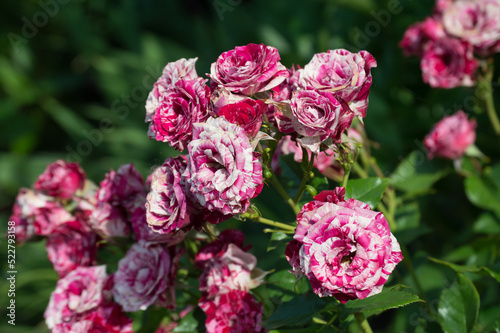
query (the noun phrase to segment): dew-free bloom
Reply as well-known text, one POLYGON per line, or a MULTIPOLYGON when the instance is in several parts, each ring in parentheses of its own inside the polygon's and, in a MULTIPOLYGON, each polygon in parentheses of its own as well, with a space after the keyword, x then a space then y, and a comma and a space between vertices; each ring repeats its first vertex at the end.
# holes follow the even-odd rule
POLYGON ((259 194, 263 185, 262 168, 257 155, 252 151, 252 147, 243 128, 229 122, 223 117, 210 118, 204 123, 198 123, 193 126, 193 139, 188 146, 188 166, 191 176, 187 181, 193 194, 200 205, 219 216, 212 221, 206 216, 207 220, 214 223, 220 222, 231 217, 236 214, 244 213, 250 205, 250 200, 259 194))
POLYGON ((345 189, 339 187, 334 191, 324 191, 317 195, 313 201, 305 205, 297 216, 298 224, 294 238, 287 247, 286 256, 293 268, 296 275, 305 275, 309 280, 315 293, 320 296, 333 296, 344 303, 348 300, 357 299, 363 299, 381 292, 384 284, 395 267, 403 258, 399 244, 389 229, 388 223, 382 213, 372 211, 368 205, 354 199, 344 200, 345 189))
POLYGON ((474 143, 476 135, 475 130, 477 125, 474 120, 469 120, 466 114, 461 110, 452 115, 444 117, 442 120, 435 124, 432 130, 424 139, 424 144, 428 151, 428 158, 440 157, 450 159, 457 159, 464 155, 466 149, 474 143))
POLYGON ((58 160, 48 165, 43 173, 38 178, 34 186, 35 189, 47 195, 64 199, 68 199, 72 197, 78 189, 83 189, 85 178, 85 173, 77 163, 69 163, 63 160, 58 160))
POLYGON ((361 51, 357 53, 352 53, 344 49, 338 49, 336 50, 328 50, 328 52, 315 54, 309 63, 300 71, 299 75, 298 84, 301 89, 329 91, 337 95, 348 103, 357 116, 365 117, 368 105, 368 101, 369 89, 372 83, 371 68, 378 66, 375 59, 368 51, 361 51))
POLYGON ((250 44, 243 46, 237 46, 232 50, 222 53, 218 58, 211 66, 210 78, 213 86, 221 86, 233 93, 245 95, 249 96, 259 92, 270 90, 282 83, 289 74, 286 68, 279 62, 280 58, 278 51, 276 48, 262 44, 250 44))
POLYGON ((103 290, 107 282, 108 278, 105 265, 100 266, 84 267, 79 267, 69 273, 64 277, 58 280, 56 288, 52 293, 44 315, 47 326, 51 329, 58 324, 72 321, 79 316, 96 308, 104 301, 103 290))
POLYGON ((118 269, 114 276, 114 286, 112 290, 115 301, 123 307, 124 311, 133 312, 140 310, 144 310, 149 306, 154 303, 164 307, 175 308, 175 299, 174 282, 177 272, 178 261, 181 253, 176 247, 171 247, 167 248, 159 244, 139 241, 130 248, 125 256, 118 262, 118 269))

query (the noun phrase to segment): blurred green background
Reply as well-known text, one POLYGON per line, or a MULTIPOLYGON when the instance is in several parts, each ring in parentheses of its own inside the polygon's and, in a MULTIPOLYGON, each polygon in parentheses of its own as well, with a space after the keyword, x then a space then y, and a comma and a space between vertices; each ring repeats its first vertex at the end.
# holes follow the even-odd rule
MULTIPOLYGON (((48 163, 60 158, 80 162, 90 179, 98 183, 111 168, 115 169, 125 163, 134 163, 145 177, 168 156, 175 154, 167 145, 147 139, 144 104, 149 91, 166 63, 181 58, 198 57, 197 72, 202 77, 221 53, 237 46, 252 43, 264 43, 278 48, 284 66, 305 65, 315 53, 337 48, 346 48, 353 52, 365 49, 374 55, 379 66, 372 70, 373 82, 365 125, 369 137, 381 146, 372 152, 387 176, 411 151, 420 149, 420 142, 437 120, 459 108, 474 114, 476 105, 466 96, 474 96, 474 89, 433 90, 422 82, 418 58, 404 58, 397 44, 409 25, 430 15, 434 1, 360 0, 267 1, 263 0, 186 0, 182 1, 126 0, 100 1, 62 0, 2 2, 0 70, 0 237, 4 245, 5 228, 17 191, 22 187, 30 187, 48 163)), ((419 200, 422 223, 432 227, 432 231, 411 244, 410 251, 438 257, 456 246, 453 241, 443 243, 443 239, 469 240, 470 223, 479 213, 467 202, 459 176, 451 175, 436 183, 437 194, 419 200)), ((5 278, 1 283, 0 332, 44 332, 43 311, 57 279, 46 257, 43 242, 18 247, 17 260, 16 327, 7 326, 4 310, 7 299, 5 278)), ((477 144, 484 153, 498 162, 498 145, 484 113, 476 113, 479 126, 477 144)), ((285 220, 293 219, 283 204, 283 211, 268 206, 277 194, 269 190, 264 192, 259 203, 267 217, 285 220)), ((249 241, 257 253, 264 253, 267 242, 259 242, 261 226, 246 226, 250 232, 249 241)), ((390 312, 373 326, 382 331, 388 326, 397 331, 397 321, 390 312)), ((441 287, 443 277, 430 273, 426 289, 441 287)), ((452 166, 442 161, 421 161, 422 167, 430 169, 452 166)), ((260 266, 267 270, 276 265, 286 269, 286 262, 263 261, 260 266)), ((2 245, 0 259, 6 263, 6 246, 2 245)))

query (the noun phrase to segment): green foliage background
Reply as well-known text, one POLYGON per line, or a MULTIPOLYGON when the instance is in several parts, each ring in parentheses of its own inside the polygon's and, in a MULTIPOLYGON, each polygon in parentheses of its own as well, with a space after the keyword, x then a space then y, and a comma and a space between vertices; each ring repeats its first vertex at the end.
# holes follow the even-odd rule
MULTIPOLYGON (((479 129, 476 144, 494 163, 499 161, 498 143, 484 113, 465 97, 474 95, 474 88, 460 88, 451 90, 433 89, 422 82, 418 58, 404 58, 397 45, 407 27, 431 14, 433 1, 359 0, 268 1, 264 0, 195 0, 175 1, 133 0, 48 2, 57 4, 57 11, 34 31, 26 25, 43 22, 41 1, 20 0, 2 3, 0 51, 0 228, 2 268, 6 260, 5 229, 18 188, 31 186, 47 164, 59 158, 79 161, 90 179, 98 183, 110 169, 132 161, 145 177, 168 156, 176 154, 168 145, 148 140, 144 106, 147 94, 166 63, 181 58, 198 57, 197 70, 199 75, 209 72, 210 66, 222 52, 247 43, 263 43, 278 47, 284 66, 305 65, 314 53, 344 47, 351 51, 368 50, 378 60, 378 67, 372 70, 373 82, 365 125, 369 138, 380 145, 372 152, 387 177, 413 150, 417 167, 430 173, 436 170, 452 169, 451 161, 425 161, 420 142, 433 124, 447 114, 462 108, 477 119, 479 129), (388 13, 381 24, 377 19, 382 10, 388 13), (220 12, 222 4, 227 11, 220 12)), ((498 256, 498 231, 485 250, 480 237, 493 237, 490 229, 477 231, 473 223, 481 212, 467 200, 462 178, 451 172, 436 183, 430 195, 418 197, 407 210, 421 228, 419 237, 410 237, 407 244, 430 305, 435 307, 442 289, 454 280, 454 272, 428 260, 428 256, 445 259, 463 264, 486 265, 500 270, 498 256), (464 249, 460 244, 477 244, 464 249)), ((46 332, 42 315, 57 277, 47 260, 43 241, 17 248, 16 327, 8 326, 5 314, 7 282, 1 280, 0 332, 46 332)), ((424 317, 419 304, 396 311, 392 310, 371 319, 373 328, 381 332, 413 332, 422 328, 419 320, 424 317)), ((500 310, 498 284, 474 274, 473 279, 481 296, 481 307, 478 327, 485 332, 492 327, 500 310)), ((260 225, 229 220, 223 227, 242 227, 248 234, 247 238, 263 269, 287 269, 288 265, 284 258, 277 261, 264 255, 270 235, 262 233, 260 225)), ((274 204, 281 198, 269 188, 258 199, 265 217, 286 221, 293 219, 286 206, 274 204)), ((408 285, 413 286, 404 267, 396 273, 408 285)), ((439 331, 439 326, 431 320, 426 332, 439 331)), ((498 218, 493 217, 493 225, 498 225, 498 218)), ((495 104, 500 105, 497 92, 495 104)))

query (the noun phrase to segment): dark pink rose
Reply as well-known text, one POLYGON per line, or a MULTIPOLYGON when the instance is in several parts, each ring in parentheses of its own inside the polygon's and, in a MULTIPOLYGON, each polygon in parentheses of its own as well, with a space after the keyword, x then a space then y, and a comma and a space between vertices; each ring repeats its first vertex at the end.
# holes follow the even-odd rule
POLYGON ((250 204, 250 200, 259 194, 263 186, 262 169, 258 156, 255 154, 243 128, 229 122, 223 117, 210 118, 204 123, 194 124, 193 139, 188 146, 189 155, 188 166, 191 176, 187 181, 193 194, 200 205, 210 212, 214 213, 218 216, 213 217, 205 214, 205 219, 210 222, 217 223, 236 215, 246 212, 250 204))
POLYGON ((359 201, 352 199, 344 201, 342 188, 334 191, 325 191, 316 196, 314 201, 306 205, 297 216, 298 224, 294 238, 289 244, 286 252, 286 256, 297 275, 304 274, 309 280, 315 293, 321 297, 328 296, 333 296, 343 303, 352 299, 362 299, 380 293, 389 275, 403 258, 399 244, 389 229, 388 223, 382 213, 371 211, 369 206, 359 201))
POLYGON ((82 266, 91 266, 95 264, 97 248, 96 244, 97 240, 96 234, 84 223, 78 220, 74 220, 62 224, 54 228, 52 232, 47 239, 46 246, 48 257, 52 263, 56 272, 63 277, 76 268, 82 266))
POLYGON ((251 333, 265 332, 261 325, 263 307, 261 303, 256 302, 252 295, 240 290, 234 290, 225 294, 219 295, 214 298, 207 299, 203 297, 198 304, 207 316, 205 324, 207 333, 224 333, 228 332, 251 333))
POLYGON ((210 97, 210 92, 209 88, 206 84, 207 79, 198 78, 190 80, 180 79, 166 89, 159 97, 156 104, 149 106, 155 111, 146 115, 146 122, 150 123, 149 127, 148 136, 152 139, 163 142, 167 142, 171 146, 180 151, 184 150, 187 144, 191 140, 192 134, 192 127, 193 123, 202 122, 209 118, 208 109, 210 97))
POLYGON ((262 44, 247 44, 249 45, 235 47, 234 49, 223 53, 219 56, 216 62, 212 63, 210 77, 214 86, 221 86, 233 93, 247 95, 247 96, 273 89, 288 77, 288 70, 279 62, 280 57, 277 49, 273 47, 262 44))
POLYGON ((443 11, 443 23, 445 28, 448 33, 474 46, 477 52, 483 55, 489 55, 500 51, 500 1, 496 0, 463 0, 451 2, 443 11))
POLYGON ((151 189, 147 197, 146 207, 147 209, 147 222, 153 231, 164 234, 168 232, 172 234, 182 229, 186 230, 190 227, 202 225, 203 221, 199 211, 196 207, 188 186, 186 180, 190 176, 185 156, 180 156, 175 158, 168 157, 164 163, 153 172, 151 182, 151 189))
POLYGON ((243 101, 231 104, 227 104, 221 107, 218 113, 219 116, 223 116, 231 123, 236 124, 244 129, 247 136, 250 139, 254 138, 259 131, 262 124, 263 116, 266 109, 266 104, 261 100, 255 100, 248 98, 243 101))
POLYGON ((63 160, 59 160, 48 165, 44 172, 39 176, 34 186, 35 189, 47 195, 64 199, 68 199, 72 197, 78 189, 83 189, 85 178, 85 173, 77 163, 68 163, 63 160))
POLYGON ((83 267, 78 267, 74 270, 70 272, 64 277, 58 280, 55 291, 53 291, 44 315, 47 326, 51 329, 59 324, 67 322, 72 322, 80 316, 95 309, 105 301, 103 291, 107 282, 108 278, 106 274, 106 266, 102 265, 101 266, 83 267))
POLYGON ((435 41, 429 41, 424 48, 421 64, 421 68, 424 82, 428 83, 430 86, 440 88, 452 88, 460 86, 471 86, 475 84, 475 72, 479 62, 474 58, 472 45, 454 38, 443 38, 435 41))
POLYGON ((474 143, 476 135, 475 130, 477 125, 474 120, 468 120, 467 116, 463 111, 459 111, 453 115, 447 116, 437 123, 429 134, 424 138, 424 144, 428 151, 428 158, 440 157, 450 159, 457 159, 464 155, 466 149, 474 143))
POLYGON ((333 93, 345 101, 354 112, 356 116, 365 117, 368 105, 368 101, 369 89, 372 83, 371 68, 378 66, 375 59, 368 51, 361 51, 357 53, 352 53, 344 49, 337 49, 322 53, 315 54, 309 63, 299 72, 298 84, 301 89, 328 91, 333 93))
POLYGON ((140 241, 130 248, 125 256, 119 262, 117 271, 114 275, 114 285, 112 291, 115 301, 123 307, 124 311, 133 312, 140 310, 144 310, 149 306, 154 303, 162 307, 175 308, 175 291, 174 283, 177 272, 178 261, 182 252, 175 247, 166 248, 159 244, 140 241))

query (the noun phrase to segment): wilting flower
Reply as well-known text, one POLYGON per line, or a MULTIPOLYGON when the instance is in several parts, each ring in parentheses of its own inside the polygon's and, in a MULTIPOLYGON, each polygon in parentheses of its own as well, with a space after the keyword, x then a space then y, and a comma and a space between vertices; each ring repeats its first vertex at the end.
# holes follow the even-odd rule
POLYGON ((175 247, 166 248, 159 244, 139 241, 130 248, 125 256, 119 262, 117 271, 114 275, 114 286, 112 290, 115 301, 123 307, 124 311, 131 312, 145 309, 149 306, 154 303, 164 307, 175 308, 175 299, 174 282, 177 271, 178 262, 181 252, 175 247))
POLYGON ((315 54, 311 60, 299 74, 298 84, 301 89, 330 91, 346 101, 357 116, 365 117, 368 105, 368 101, 369 89, 372 83, 371 68, 376 67, 377 63, 373 56, 368 51, 361 51, 357 53, 352 53, 344 49, 337 49, 322 53, 315 54))
POLYGON ((424 48, 421 64, 421 68, 424 82, 428 83, 431 87, 448 88, 453 88, 459 86, 472 86, 475 82, 474 73, 478 65, 478 61, 474 58, 473 51, 473 47, 465 42, 452 38, 443 38, 436 41, 429 41, 424 48))
POLYGON ((167 158, 164 163, 153 172, 151 182, 151 189, 147 197, 147 201, 146 205, 147 211, 147 223, 155 232, 162 233, 173 233, 188 226, 193 222, 198 222, 199 217, 190 198, 191 194, 186 182, 186 178, 189 178, 189 170, 186 170, 187 163, 185 158, 181 156, 174 158, 167 158))
POLYGON ((296 274, 304 274, 309 280, 315 293, 320 296, 333 296, 344 303, 348 300, 355 299, 362 299, 380 293, 389 275, 403 258, 399 244, 389 229, 388 223, 382 213, 371 211, 369 206, 359 201, 352 199, 344 201, 344 188, 333 191, 325 191, 316 196, 315 200, 305 205, 297 217, 298 224, 294 238, 288 245, 286 255, 296 274))
POLYGON ((278 51, 276 48, 262 44, 247 44, 249 45, 235 47, 234 49, 223 53, 219 56, 216 62, 212 63, 210 77, 215 86, 221 86, 233 93, 247 95, 247 96, 266 91, 278 86, 288 75, 287 69, 279 62, 280 58, 278 51))
POLYGON ((214 298, 207 299, 203 297, 200 301, 199 305, 207 316, 205 324, 207 333, 235 332, 250 333, 255 333, 264 331, 260 323, 262 318, 262 313, 263 307, 261 303, 256 302, 252 295, 240 290, 234 290, 228 293, 219 295, 214 298))
POLYGON ((329 138, 336 140, 340 139, 342 132, 348 128, 351 124, 354 114, 346 103, 341 100, 337 100, 331 92, 326 91, 302 90, 293 94, 290 106, 292 115, 291 120, 294 130, 303 137, 296 140, 302 145, 315 153, 319 153, 319 147, 322 142, 329 138))
POLYGON ((79 316, 98 307, 104 301, 103 290, 107 282, 108 277, 106 274, 106 266, 102 265, 101 266, 83 267, 79 267, 69 273, 64 277, 58 280, 55 291, 52 292, 50 300, 44 315, 47 325, 51 330, 56 325, 66 322, 70 322, 79 316))
POLYGON ((76 268, 82 266, 90 266, 94 264, 97 250, 96 244, 97 238, 95 233, 91 231, 89 227, 83 222, 78 220, 74 220, 62 224, 54 228, 52 232, 47 239, 46 246, 48 258, 52 263, 56 272, 63 277, 76 268))
POLYGON ((477 125, 474 120, 468 120, 467 116, 463 111, 459 111, 453 115, 447 116, 437 123, 429 134, 424 138, 424 144, 428 151, 428 158, 431 159, 436 156, 451 159, 458 159, 465 153, 466 149, 474 143, 476 135, 475 130, 477 125))
POLYGON ((443 24, 446 30, 449 34, 459 38, 473 45, 479 53, 487 55, 491 53, 500 51, 500 0, 462 0, 460 1, 452 1, 443 9, 443 24))
POLYGON ((151 138, 163 142, 168 142, 171 146, 180 151, 184 150, 188 142, 191 140, 193 123, 205 121, 209 117, 207 109, 210 98, 210 93, 209 88, 206 84, 206 79, 201 78, 197 78, 192 80, 178 80, 161 94, 156 103, 149 106, 147 106, 155 112, 147 113, 145 121, 150 123, 148 135, 151 138))
POLYGON ((44 172, 39 176, 34 186, 35 189, 47 195, 60 198, 67 199, 71 198, 78 189, 83 189, 85 178, 85 173, 77 163, 68 163, 63 160, 58 160, 48 165, 44 172))
POLYGON ((209 211, 223 215, 218 219, 210 220, 210 217, 205 216, 208 221, 217 223, 229 218, 236 214, 244 213, 250 205, 250 200, 259 194, 263 186, 262 173, 262 168, 257 155, 253 153, 252 148, 243 128, 229 122, 224 117, 218 118, 209 118, 206 123, 199 123, 194 125, 193 134, 193 139, 188 146, 189 156, 188 165, 191 175, 188 181, 191 191, 199 203, 209 211))

